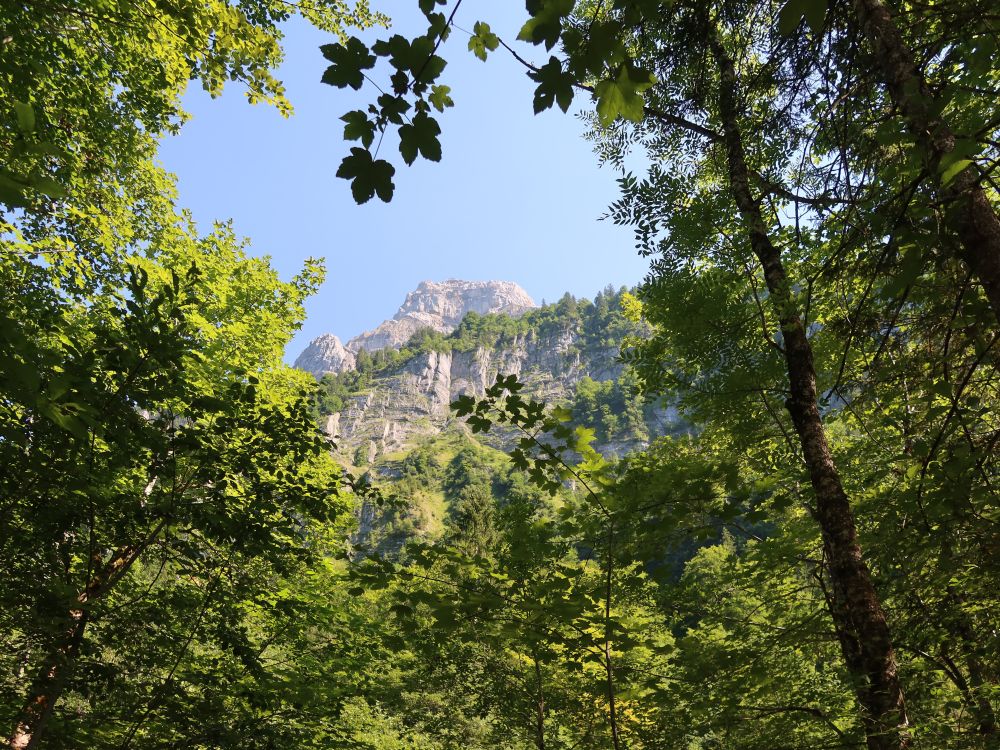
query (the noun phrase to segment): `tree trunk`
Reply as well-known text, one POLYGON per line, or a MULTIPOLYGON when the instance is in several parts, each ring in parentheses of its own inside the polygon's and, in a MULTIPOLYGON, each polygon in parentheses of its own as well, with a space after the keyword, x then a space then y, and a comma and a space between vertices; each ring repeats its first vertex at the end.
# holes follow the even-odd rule
POLYGON ((536 685, 535 707, 536 709, 535 743, 538 750, 545 750, 545 704, 540 663, 536 653, 533 656, 536 685))
POLYGON ((962 244, 962 256, 983 288, 995 315, 1000 322, 1000 220, 981 185, 982 174, 975 164, 968 165, 946 184, 943 179, 942 159, 956 148, 956 136, 934 106, 934 99, 888 9, 878 0, 854 0, 854 8, 865 34, 872 45, 880 72, 892 99, 901 112, 908 131, 925 153, 926 163, 938 197, 944 205, 947 224, 962 244))
POLYGON ((751 246, 760 263, 781 326, 790 392, 786 405, 798 436, 816 499, 816 517, 821 529, 832 596, 832 609, 846 663, 853 677, 870 750, 900 750, 910 746, 907 716, 889 629, 859 545, 853 512, 830 451, 817 401, 817 390, 812 348, 792 297, 780 252, 769 236, 758 198, 751 191, 750 176, 737 117, 735 66, 713 28, 709 39, 720 74, 719 102, 728 166, 730 189, 749 234, 751 246))
POLYGON ((141 543, 119 548, 105 564, 96 566, 99 570, 89 580, 84 590, 76 597, 76 606, 69 610, 64 633, 34 679, 27 699, 18 717, 8 743, 9 750, 31 750, 43 737, 52 713, 61 696, 67 679, 74 667, 82 644, 88 619, 87 607, 105 595, 127 573, 131 566, 161 532, 166 522, 161 519, 141 543))
POLYGON ((611 623, 610 619, 613 573, 613 550, 614 530, 613 525, 609 525, 608 552, 605 595, 605 631, 604 654, 607 694, 609 705, 609 717, 612 739, 612 747, 616 750, 621 750, 621 745, 618 722, 614 681, 614 673, 611 649, 611 623))
POLYGON ((977 646, 981 641, 975 633, 972 622, 965 610, 962 596, 949 585, 948 594, 955 614, 946 620, 946 627, 956 635, 959 640, 969 675, 968 693, 972 702, 972 710, 977 719, 978 730, 984 739, 984 746, 989 750, 1000 748, 1000 730, 998 732, 996 714, 986 692, 993 686, 988 684, 983 665, 977 652, 977 646))
POLYGON ((9 741, 10 750, 28 750, 34 747, 44 733, 53 710, 63 690, 66 680, 73 668, 82 642, 87 621, 87 612, 81 609, 73 609, 69 616, 70 624, 49 658, 34 680, 28 698, 23 707, 9 741))
POLYGON ((1000 731, 998 731, 996 713, 986 693, 988 688, 987 681, 984 677, 984 670, 978 656, 974 653, 975 645, 964 640, 963 644, 973 697, 975 701, 975 708, 978 724, 977 730, 984 739, 985 747, 989 750, 998 750, 1000 746, 1000 731))
POLYGON ((967 680, 959 665, 951 656, 951 643, 946 640, 941 645, 939 650, 941 661, 947 669, 948 676, 959 690, 971 715, 975 717, 978 733, 983 737, 983 747, 987 750, 995 750, 1000 742, 1000 736, 997 732, 995 712, 988 698, 984 693, 985 683, 981 664, 968 645, 963 642, 962 650, 966 658, 966 665, 969 676, 967 680))

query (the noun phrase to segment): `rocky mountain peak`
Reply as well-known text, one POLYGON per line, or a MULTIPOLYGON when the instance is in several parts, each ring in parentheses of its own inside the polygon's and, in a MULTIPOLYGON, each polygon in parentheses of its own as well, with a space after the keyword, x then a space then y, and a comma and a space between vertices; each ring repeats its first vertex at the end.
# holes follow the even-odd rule
POLYGON ((344 346, 338 337, 332 334, 323 334, 311 342, 295 360, 294 367, 313 373, 319 377, 328 372, 341 372, 355 369, 355 354, 344 346))
POLYGON ((415 290, 409 293, 393 319, 399 321, 413 315, 430 315, 440 318, 442 323, 454 329, 466 314, 473 311, 481 314, 500 313, 515 316, 536 306, 531 297, 517 283, 506 281, 466 281, 453 279, 442 282, 422 281, 415 290))
POLYGON ((451 279, 443 282, 422 281, 414 291, 410 292, 394 316, 373 329, 353 338, 344 347, 336 336, 325 334, 312 342, 295 361, 295 366, 319 376, 328 372, 340 372, 354 368, 354 354, 361 349, 373 351, 385 348, 401 348, 419 329, 430 328, 443 333, 451 333, 467 313, 519 315, 536 306, 529 294, 516 283, 508 281, 471 281, 451 279))

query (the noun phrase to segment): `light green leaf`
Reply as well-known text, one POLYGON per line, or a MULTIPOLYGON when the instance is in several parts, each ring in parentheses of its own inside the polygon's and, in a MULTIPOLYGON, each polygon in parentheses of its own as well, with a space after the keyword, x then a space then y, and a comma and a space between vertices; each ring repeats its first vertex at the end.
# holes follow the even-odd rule
POLYGON ((454 106, 454 102, 450 95, 450 87, 445 85, 433 85, 428 99, 437 111, 442 112, 447 108, 454 106))
POLYGON ((551 414, 554 419, 560 422, 567 422, 572 420, 572 411, 565 407, 557 406, 552 409, 551 414))
POLYGON ((942 173, 941 178, 942 187, 946 187, 963 171, 973 163, 972 159, 958 159, 946 167, 942 173))
POLYGON ((36 124, 36 119, 34 111, 30 103, 15 101, 13 105, 17 119, 18 125, 18 129, 23 133, 30 133, 34 131, 36 124))
POLYGON ((652 75, 643 71, 630 71, 628 66, 622 66, 616 78, 602 81, 595 87, 595 96, 598 100, 597 113, 601 124, 608 128, 619 116, 634 122, 639 122, 643 119, 644 103, 642 92, 652 86, 654 81, 652 75))
POLYGON ((488 52, 497 49, 499 42, 499 38, 491 30, 488 24, 478 21, 474 24, 473 33, 468 42, 468 49, 474 53, 480 60, 486 61, 488 52))

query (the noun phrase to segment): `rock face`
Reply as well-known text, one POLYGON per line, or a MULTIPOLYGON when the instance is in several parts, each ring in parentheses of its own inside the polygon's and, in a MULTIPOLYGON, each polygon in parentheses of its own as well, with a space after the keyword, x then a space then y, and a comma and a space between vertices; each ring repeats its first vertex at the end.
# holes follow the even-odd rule
POLYGON ((518 338, 510 345, 498 350, 479 348, 466 352, 427 352, 411 359, 396 371, 379 378, 368 393, 350 399, 336 421, 338 443, 342 451, 355 452, 358 446, 370 446, 371 454, 384 455, 400 450, 417 436, 439 433, 451 418, 449 405, 459 394, 481 395, 499 373, 524 375, 527 380, 534 373, 537 388, 539 376, 544 374, 546 396, 563 396, 573 382, 569 370, 581 378, 583 373, 575 354, 568 356, 565 346, 560 349, 558 340, 527 340, 518 338), (566 378, 552 378, 551 372, 566 372, 566 378))
MULTIPOLYGON (((526 387, 525 394, 550 403, 559 403, 571 398, 577 383, 584 377, 600 380, 612 380, 620 375, 623 367, 617 360, 617 347, 581 354, 576 333, 564 331, 546 336, 528 334, 496 348, 477 348, 469 351, 445 352, 430 351, 413 357, 393 372, 380 376, 366 393, 349 398, 343 411, 329 417, 325 430, 335 438, 340 456, 347 462, 371 463, 374 459, 403 451, 420 437, 434 435, 446 429, 455 419, 448 406, 460 395, 482 395, 499 374, 516 374, 526 387)), ((620 456, 640 445, 636 440, 595 445, 606 456, 620 456)), ((507 447, 512 438, 499 429, 478 438, 497 447, 507 447)), ((663 423, 665 432, 677 421, 676 413, 671 409, 660 409, 655 418, 663 423)))
POLYGON ((345 347, 337 336, 330 334, 324 334, 311 342, 307 347, 297 358, 294 363, 295 367, 312 373, 319 377, 328 372, 341 372, 354 369, 355 365, 355 354, 345 347))
POLYGON ((441 282, 423 281, 407 297, 392 319, 385 321, 374 329, 353 338, 344 347, 336 336, 325 334, 312 342, 295 361, 295 367, 308 371, 319 377, 326 373, 337 373, 353 369, 355 365, 354 354, 361 349, 372 351, 387 348, 401 348, 419 329, 430 328, 442 333, 449 333, 455 329, 465 315, 471 312, 482 314, 504 314, 515 317, 536 306, 531 297, 517 283, 506 281, 476 281, 448 280, 441 282))

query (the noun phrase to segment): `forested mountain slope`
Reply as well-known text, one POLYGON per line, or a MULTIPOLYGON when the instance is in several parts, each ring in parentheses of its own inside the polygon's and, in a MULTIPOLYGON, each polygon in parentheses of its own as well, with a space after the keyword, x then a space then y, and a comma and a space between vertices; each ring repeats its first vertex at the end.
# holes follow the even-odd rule
MULTIPOLYGON (((639 394, 637 381, 620 362, 621 346, 647 332, 642 325, 627 320, 622 311, 623 289, 608 288, 598 293, 593 301, 566 294, 558 303, 524 309, 511 305, 512 314, 468 311, 460 318, 437 318, 437 328, 420 328, 401 345, 369 350, 372 337, 366 333, 347 344, 357 352, 347 368, 335 355, 322 363, 316 358, 328 337, 313 342, 296 361, 299 366, 311 364, 340 371, 322 374, 315 407, 318 421, 333 440, 338 460, 355 471, 366 472, 399 502, 384 518, 368 501, 359 508, 360 529, 354 538, 357 543, 388 535, 397 549, 406 539, 403 528, 420 537, 439 537, 456 508, 455 482, 444 483, 444 475, 470 471, 467 460, 479 465, 479 482, 493 502, 504 502, 500 485, 512 479, 504 450, 510 449, 519 436, 508 430, 474 435, 450 406, 461 395, 481 397, 499 376, 518 375, 526 395, 571 409, 575 422, 595 428, 595 448, 612 459, 644 447, 657 436, 684 431, 676 410, 659 402, 648 402, 639 394)), ((408 297, 395 321, 414 308, 467 310, 467 282, 447 282, 443 285, 423 284, 408 297)), ((487 282, 485 288, 508 289, 502 282, 487 282)), ((495 304, 496 294, 479 307, 504 307, 495 304)))

